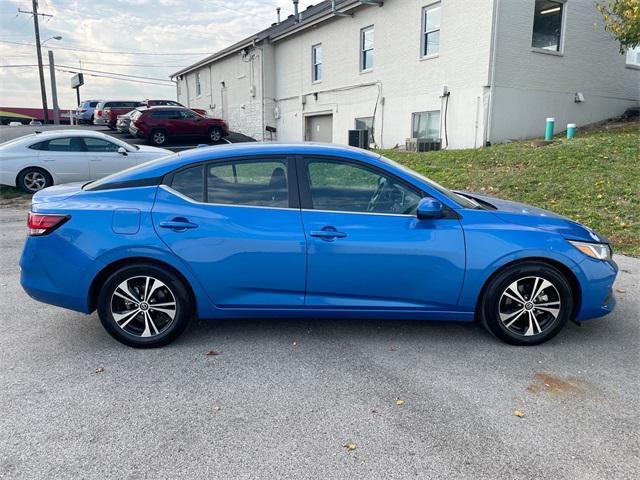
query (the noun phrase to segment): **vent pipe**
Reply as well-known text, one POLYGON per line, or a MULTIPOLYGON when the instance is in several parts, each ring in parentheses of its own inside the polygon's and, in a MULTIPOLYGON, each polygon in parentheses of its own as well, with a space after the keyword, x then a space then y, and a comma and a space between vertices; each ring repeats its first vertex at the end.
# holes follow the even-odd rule
POLYGON ((294 20, 295 22, 299 22, 300 20, 298 4, 299 6, 299 0, 293 0, 294 10, 294 20))
POLYGON ((281 16, 280 11, 281 13, 281 8, 279 7, 276 8, 277 16, 277 24, 280 24, 281 22, 281 16))

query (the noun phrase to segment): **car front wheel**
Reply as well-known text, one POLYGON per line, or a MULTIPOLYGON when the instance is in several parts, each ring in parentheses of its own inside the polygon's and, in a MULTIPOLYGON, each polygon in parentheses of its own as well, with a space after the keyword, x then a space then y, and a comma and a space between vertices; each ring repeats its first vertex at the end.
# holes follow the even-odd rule
POLYGON ((32 194, 38 191, 53 185, 53 181, 51 175, 43 169, 32 167, 24 170, 17 176, 17 187, 21 190, 26 193, 32 194))
POLYGON ((497 337, 507 343, 515 345, 534 345, 542 343, 554 337, 564 326, 572 314, 574 298, 571 286, 563 274, 551 265, 540 263, 520 263, 507 268, 496 275, 486 289, 481 300, 480 311, 481 320, 487 329, 497 337))
POLYGON ((183 281, 170 271, 154 265, 139 264, 121 268, 109 276, 99 293, 97 301, 98 313, 102 324, 109 334, 121 343, 138 348, 150 348, 163 346, 175 340, 185 329, 192 315, 192 302, 183 281))

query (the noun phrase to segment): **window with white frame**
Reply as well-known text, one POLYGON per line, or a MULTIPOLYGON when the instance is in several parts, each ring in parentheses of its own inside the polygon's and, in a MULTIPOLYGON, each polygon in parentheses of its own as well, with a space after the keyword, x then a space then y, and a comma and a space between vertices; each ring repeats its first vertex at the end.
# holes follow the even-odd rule
POLYGON ((322 47, 321 43, 316 45, 312 46, 312 82, 318 82, 322 80, 322 47))
POLYGON ((201 96, 201 85, 200 72, 196 72, 195 78, 196 96, 201 96))
POLYGON ((436 139, 440 138, 440 111, 428 111, 424 112, 417 112, 412 114, 412 138, 417 138, 436 139))
POLYGON ((545 0, 535 0, 532 42, 532 47, 551 51, 560 52, 561 48, 564 8, 564 2, 545 0))
POLYGON ((634 48, 630 49, 627 50, 626 57, 626 64, 640 67, 640 45, 634 48))
POLYGON ((439 2, 427 6, 423 8, 423 15, 422 24, 423 28, 422 43, 422 57, 437 55, 440 49, 440 35, 441 13, 441 3, 439 2))
POLYGON ((373 69, 373 65, 374 57, 373 59, 374 49, 374 27, 372 26, 361 29, 360 40, 361 51, 360 60, 360 71, 368 71, 373 69))

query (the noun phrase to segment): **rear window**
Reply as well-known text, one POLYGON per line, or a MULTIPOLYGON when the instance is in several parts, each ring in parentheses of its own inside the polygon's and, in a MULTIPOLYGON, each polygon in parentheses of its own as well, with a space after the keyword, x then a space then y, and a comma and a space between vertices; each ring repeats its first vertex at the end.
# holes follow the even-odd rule
POLYGON ((89 102, 89 107, 92 108, 96 107, 97 106, 99 102, 89 102))
POLYGON ((140 102, 136 102, 116 101, 112 101, 114 102, 109 102, 105 103, 105 108, 134 108, 140 106, 140 102))

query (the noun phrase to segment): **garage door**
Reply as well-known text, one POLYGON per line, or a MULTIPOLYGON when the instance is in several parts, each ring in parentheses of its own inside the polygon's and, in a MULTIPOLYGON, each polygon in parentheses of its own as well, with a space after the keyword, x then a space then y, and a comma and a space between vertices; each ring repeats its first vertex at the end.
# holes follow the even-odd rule
POLYGON ((306 136, 305 140, 310 141, 332 143, 332 115, 322 115, 310 116, 306 118, 306 136))

